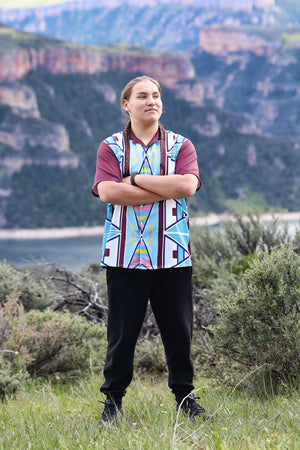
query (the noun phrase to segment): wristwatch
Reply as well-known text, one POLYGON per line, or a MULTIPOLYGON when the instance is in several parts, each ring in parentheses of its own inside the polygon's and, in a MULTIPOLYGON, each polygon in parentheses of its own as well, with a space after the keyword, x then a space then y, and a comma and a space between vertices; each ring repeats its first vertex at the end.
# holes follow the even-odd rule
POLYGON ((137 174, 136 172, 134 175, 133 173, 130 177, 130 179, 131 185, 136 186, 138 187, 137 183, 135 181, 135 177, 137 174))

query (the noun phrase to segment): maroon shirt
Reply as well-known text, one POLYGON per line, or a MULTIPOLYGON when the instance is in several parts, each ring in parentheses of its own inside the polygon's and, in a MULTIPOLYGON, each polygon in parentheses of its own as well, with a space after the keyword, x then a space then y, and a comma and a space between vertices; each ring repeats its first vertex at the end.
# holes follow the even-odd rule
MULTIPOLYGON (((98 183, 104 181, 112 181, 121 182, 122 180, 119 164, 113 151, 106 142, 102 141, 99 147, 97 155, 96 170, 92 192, 95 196, 99 196, 97 188, 98 183)), ((177 158, 175 173, 180 175, 189 174, 194 174, 199 179, 197 190, 199 189, 201 185, 197 161, 197 156, 195 148, 191 141, 187 139, 182 145, 177 158)), ((131 132, 131 138, 134 143, 139 143, 144 146, 146 145, 131 132)), ((159 135, 158 131, 148 144, 147 147, 154 143, 159 141, 159 135)))

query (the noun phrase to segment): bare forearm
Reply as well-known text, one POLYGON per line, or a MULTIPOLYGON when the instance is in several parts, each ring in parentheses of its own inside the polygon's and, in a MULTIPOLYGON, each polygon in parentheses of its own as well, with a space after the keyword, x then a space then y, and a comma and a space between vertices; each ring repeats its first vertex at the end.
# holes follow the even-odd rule
POLYGON ((137 206, 143 204, 152 203, 163 200, 167 199, 157 194, 138 187, 132 186, 131 184, 123 182, 108 181, 104 181, 98 184, 98 190, 99 196, 102 201, 106 203, 110 203, 118 205, 137 206))
POLYGON ((161 176, 161 175, 156 176, 137 174, 135 177, 135 181, 138 186, 148 191, 150 191, 158 195, 164 196, 165 199, 176 199, 188 197, 193 195, 196 191, 198 184, 198 180, 196 176, 192 174, 179 175, 179 174, 161 176))

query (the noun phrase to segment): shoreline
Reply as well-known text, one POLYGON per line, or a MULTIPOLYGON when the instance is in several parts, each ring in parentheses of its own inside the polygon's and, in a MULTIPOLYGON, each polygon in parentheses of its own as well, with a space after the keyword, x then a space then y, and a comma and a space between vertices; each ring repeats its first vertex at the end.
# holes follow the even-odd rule
MULTIPOLYGON (((0 240, 9 239, 15 240, 20 239, 28 240, 47 239, 56 239, 77 237, 102 236, 104 231, 104 226, 92 226, 90 227, 77 227, 55 228, 25 229, 0 229, 0 240)), ((191 227, 196 226, 211 226, 220 224, 227 221, 235 221, 235 217, 230 213, 216 214, 212 213, 203 217, 194 217, 190 219, 190 223, 191 227)), ((278 220, 282 222, 295 221, 300 223, 300 212, 289 212, 285 213, 273 213, 261 214, 259 217, 262 222, 270 222, 274 220, 278 220)), ((247 220, 246 215, 244 220, 247 220)))

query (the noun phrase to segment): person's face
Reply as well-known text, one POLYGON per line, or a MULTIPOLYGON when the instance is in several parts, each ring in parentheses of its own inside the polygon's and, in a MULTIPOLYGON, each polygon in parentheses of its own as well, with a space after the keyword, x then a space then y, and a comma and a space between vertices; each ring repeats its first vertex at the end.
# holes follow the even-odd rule
POLYGON ((123 106, 125 110, 129 115, 132 122, 139 123, 145 125, 150 125, 154 123, 154 122, 158 122, 162 113, 162 103, 160 93, 158 88, 155 83, 149 80, 145 80, 137 83, 133 86, 130 98, 127 100, 123 100, 123 106))

